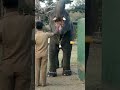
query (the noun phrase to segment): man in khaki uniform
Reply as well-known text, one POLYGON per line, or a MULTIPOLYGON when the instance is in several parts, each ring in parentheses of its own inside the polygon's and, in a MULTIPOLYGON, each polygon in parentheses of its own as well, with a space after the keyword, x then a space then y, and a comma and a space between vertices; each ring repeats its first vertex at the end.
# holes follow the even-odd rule
POLYGON ((46 71, 47 67, 48 55, 48 38, 49 38, 55 34, 56 33, 43 32, 42 26, 43 28, 43 23, 39 21, 37 22, 36 23, 36 27, 37 31, 35 35, 35 39, 36 43, 35 48, 35 82, 36 86, 42 85, 43 86, 47 85, 46 84, 46 71))
POLYGON ((4 7, 6 8, 7 13, 1 18, 0 23, 0 32, 2 43, 2 51, 3 49, 2 56, 2 60, 0 63, 0 90, 28 90, 30 89, 31 77, 31 62, 32 60, 31 55, 31 51, 32 41, 31 43, 32 30, 34 27, 34 17, 33 17, 29 15, 20 15, 17 10, 18 6, 18 0, 3 0, 4 7))

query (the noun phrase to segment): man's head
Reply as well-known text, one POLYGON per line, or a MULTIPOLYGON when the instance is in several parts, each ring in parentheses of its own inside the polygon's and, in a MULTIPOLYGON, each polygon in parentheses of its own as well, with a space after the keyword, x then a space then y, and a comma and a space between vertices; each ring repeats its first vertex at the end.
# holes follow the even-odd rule
POLYGON ((3 0, 3 6, 8 9, 13 8, 18 8, 18 0, 3 0))
POLYGON ((44 25, 41 21, 37 21, 36 24, 36 29, 41 30, 42 30, 42 29, 44 25))

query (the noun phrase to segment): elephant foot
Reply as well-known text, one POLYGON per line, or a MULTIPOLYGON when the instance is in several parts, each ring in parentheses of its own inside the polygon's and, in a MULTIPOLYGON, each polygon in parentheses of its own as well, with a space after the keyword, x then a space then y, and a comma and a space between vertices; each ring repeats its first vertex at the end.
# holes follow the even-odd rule
POLYGON ((56 77, 57 75, 57 73, 55 72, 51 72, 49 71, 47 75, 49 77, 56 77))
POLYGON ((63 75, 64 76, 68 76, 72 75, 72 74, 71 70, 63 70, 62 76, 63 75))

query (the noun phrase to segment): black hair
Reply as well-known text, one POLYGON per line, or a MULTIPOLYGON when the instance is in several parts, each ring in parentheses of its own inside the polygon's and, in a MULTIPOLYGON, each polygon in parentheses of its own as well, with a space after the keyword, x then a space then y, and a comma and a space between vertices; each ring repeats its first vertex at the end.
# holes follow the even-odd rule
POLYGON ((39 31, 40 30, 43 28, 44 24, 42 22, 38 21, 37 23, 36 21, 36 27, 39 31))
POLYGON ((3 6, 7 8, 18 8, 18 0, 3 0, 3 6))

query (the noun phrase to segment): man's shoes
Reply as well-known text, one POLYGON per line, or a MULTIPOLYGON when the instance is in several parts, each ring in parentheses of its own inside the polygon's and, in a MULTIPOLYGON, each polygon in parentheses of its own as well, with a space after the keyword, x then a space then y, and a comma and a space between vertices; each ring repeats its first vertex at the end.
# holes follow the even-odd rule
POLYGON ((37 87, 41 86, 41 84, 35 84, 36 88, 37 87))
POLYGON ((68 76, 72 75, 72 74, 71 70, 63 70, 62 76, 63 75, 64 76, 68 76))
POLYGON ((55 72, 48 72, 47 76, 50 77, 56 77, 57 75, 57 73, 55 72))

